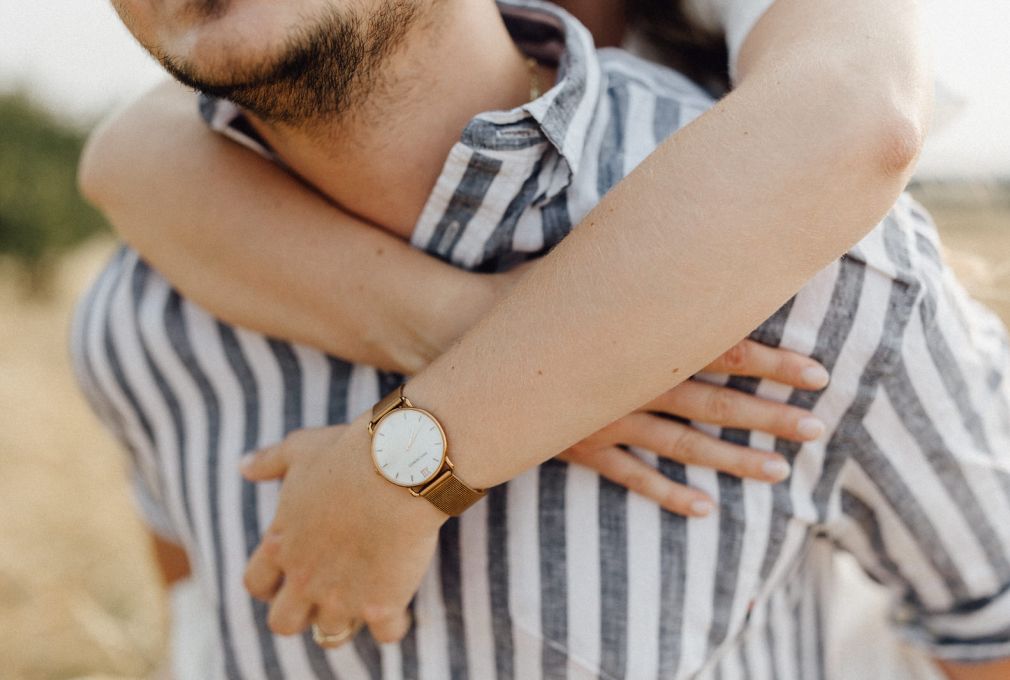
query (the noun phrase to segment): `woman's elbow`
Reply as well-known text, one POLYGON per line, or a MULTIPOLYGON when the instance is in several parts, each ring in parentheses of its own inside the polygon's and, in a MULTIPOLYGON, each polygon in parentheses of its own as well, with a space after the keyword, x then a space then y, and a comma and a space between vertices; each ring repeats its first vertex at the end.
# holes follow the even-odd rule
POLYGON ((882 112, 879 121, 879 129, 873 141, 874 145, 871 151, 878 170, 887 176, 907 178, 912 172, 922 150, 927 130, 927 116, 918 112, 909 112, 906 107, 893 107, 882 112))
POLYGON ((101 201, 103 185, 102 181, 103 177, 100 169, 101 165, 98 152, 95 148, 95 137, 92 133, 88 138, 77 164, 77 188, 86 199, 95 206, 100 205, 101 201))
POLYGON ((835 87, 829 86, 827 105, 831 110, 818 126, 825 142, 822 150, 835 168, 840 182, 854 182, 853 186, 878 186, 881 191, 892 190, 896 196, 910 177, 922 150, 929 126, 932 100, 931 93, 895 93, 893 89, 865 87, 861 84, 848 82, 835 87))
POLYGON ((122 202, 118 199, 128 193, 131 187, 136 188, 137 178, 152 170, 149 159, 162 157, 165 147, 158 142, 166 136, 158 132, 165 130, 178 130, 189 121, 193 111, 192 95, 175 83, 167 82, 156 87, 106 118, 90 133, 79 160, 77 177, 79 190, 86 199, 102 211, 122 202))
POLYGON ((908 178, 922 149, 932 114, 933 96, 932 78, 927 59, 917 44, 910 40, 900 46, 872 44, 863 50, 857 45, 844 44, 828 51, 820 44, 805 44, 780 60, 777 69, 769 66, 770 60, 756 64, 754 68, 765 67, 772 73, 776 84, 781 81, 795 83, 796 100, 814 123, 820 148, 836 167, 856 168, 866 178, 908 178))
POLYGON ((77 175, 77 182, 79 191, 86 200, 99 209, 105 207, 112 193, 114 160, 109 157, 108 149, 110 142, 108 135, 109 122, 107 121, 100 125, 89 135, 78 162, 77 175))
POLYGON ((839 99, 838 103, 849 112, 851 125, 842 128, 850 139, 840 141, 855 147, 866 158, 866 171, 888 178, 899 178, 906 181, 911 174, 922 150, 930 124, 933 106, 933 92, 932 79, 920 61, 909 58, 900 66, 893 65, 870 69, 862 62, 863 68, 850 71, 842 76, 849 82, 839 90, 850 100, 839 99), (863 77, 853 79, 853 73, 862 73, 863 77), (857 136, 862 138, 861 142, 855 140, 857 136))

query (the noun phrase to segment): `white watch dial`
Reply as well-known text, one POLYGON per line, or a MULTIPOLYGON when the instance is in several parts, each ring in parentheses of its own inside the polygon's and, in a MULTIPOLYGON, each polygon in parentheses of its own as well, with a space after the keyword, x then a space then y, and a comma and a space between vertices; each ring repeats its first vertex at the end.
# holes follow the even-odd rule
POLYGON ((424 410, 413 408, 400 408, 391 412, 381 419, 375 427, 372 439, 372 456, 377 470, 389 481, 400 486, 410 487, 422 484, 432 479, 442 465, 445 456, 446 442, 444 433, 435 419, 424 410))

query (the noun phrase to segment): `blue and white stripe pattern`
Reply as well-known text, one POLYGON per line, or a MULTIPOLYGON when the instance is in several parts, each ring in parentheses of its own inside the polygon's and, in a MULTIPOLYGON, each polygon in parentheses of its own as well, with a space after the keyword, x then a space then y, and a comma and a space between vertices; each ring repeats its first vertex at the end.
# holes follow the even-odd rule
MULTIPOLYGON (((813 355, 830 369, 834 380, 824 392, 803 392, 751 379, 730 378, 733 388, 810 408, 830 426, 822 441, 802 446, 758 433, 724 429, 724 439, 783 453, 795 466, 790 481, 773 487, 638 453, 669 477, 705 489, 718 500, 719 511, 705 520, 680 518, 580 467, 551 461, 503 486, 443 531, 437 557, 413 605, 415 625, 403 643, 378 647, 366 633, 344 649, 324 652, 307 637, 279 638, 267 631, 265 606, 250 599, 241 585, 242 568, 276 509, 277 484, 247 484, 237 472, 241 453, 278 441, 291 429, 351 421, 403 378, 224 324, 187 300, 127 248, 116 254, 78 308, 72 347, 81 383, 96 411, 131 451, 139 495, 155 529, 183 544, 217 620, 219 663, 206 677, 264 679, 509 680, 693 678, 803 680, 838 677, 825 663, 825 628, 831 617, 831 552, 845 549, 895 594, 895 626, 934 654, 960 660, 1010 655, 1010 352, 1003 326, 967 297, 942 262, 935 229, 921 208, 904 196, 880 225, 848 255, 824 270, 753 334, 756 339, 813 355)), ((504 268, 547 251, 660 142, 713 104, 707 95, 679 75, 616 50, 594 50, 588 33, 565 13, 546 5, 500 5, 518 45, 540 58, 561 60, 559 83, 523 109, 483 114, 470 123, 451 152, 412 237, 413 245, 460 267, 484 271, 504 268)), ((205 102, 205 112, 218 129, 243 139, 238 112, 222 102, 205 102)))

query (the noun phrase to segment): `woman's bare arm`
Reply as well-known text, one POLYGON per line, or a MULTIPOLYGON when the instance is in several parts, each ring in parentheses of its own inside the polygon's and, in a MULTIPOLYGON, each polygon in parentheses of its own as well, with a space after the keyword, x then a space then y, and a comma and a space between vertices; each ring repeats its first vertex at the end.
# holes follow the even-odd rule
POLYGON ((820 269, 840 255, 879 221, 904 187, 920 146, 930 108, 928 77, 920 59, 916 4, 910 0, 778 0, 757 26, 744 48, 740 86, 710 111, 669 139, 598 205, 585 222, 534 267, 487 317, 410 383, 411 397, 442 415, 461 458, 456 464, 477 484, 492 485, 507 480, 690 375, 770 315, 820 269))
POLYGON ((160 86, 111 118, 93 134, 81 162, 80 181, 83 193, 102 210, 119 234, 186 295, 222 319, 281 338, 301 342, 349 360, 410 374, 420 370, 491 308, 501 291, 515 280, 516 274, 477 274, 461 270, 417 251, 398 237, 344 213, 267 160, 209 130, 198 117, 193 93, 172 82, 160 86))

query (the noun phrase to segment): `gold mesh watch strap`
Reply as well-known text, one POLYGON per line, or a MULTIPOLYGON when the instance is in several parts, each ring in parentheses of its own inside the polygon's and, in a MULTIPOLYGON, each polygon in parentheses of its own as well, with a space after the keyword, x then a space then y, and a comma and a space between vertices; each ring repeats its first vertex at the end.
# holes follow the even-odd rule
POLYGON ((426 486, 419 494, 443 512, 451 516, 458 516, 475 503, 485 496, 485 491, 471 488, 454 475, 451 470, 447 470, 438 478, 426 486))
MULTIPOLYGON (((448 469, 422 489, 414 488, 412 492, 426 499, 443 512, 451 516, 457 516, 485 496, 485 491, 470 488, 453 474, 450 463, 446 460, 448 469)), ((372 433, 375 426, 380 419, 393 410, 402 406, 412 407, 413 406, 403 393, 403 384, 389 393, 373 406, 371 419, 368 426, 369 432, 372 433)))
POLYGON ((378 421, 389 412, 402 405, 413 406, 403 393, 403 383, 397 388, 389 393, 373 406, 372 413, 372 418, 369 423, 369 431, 370 433, 378 421))

